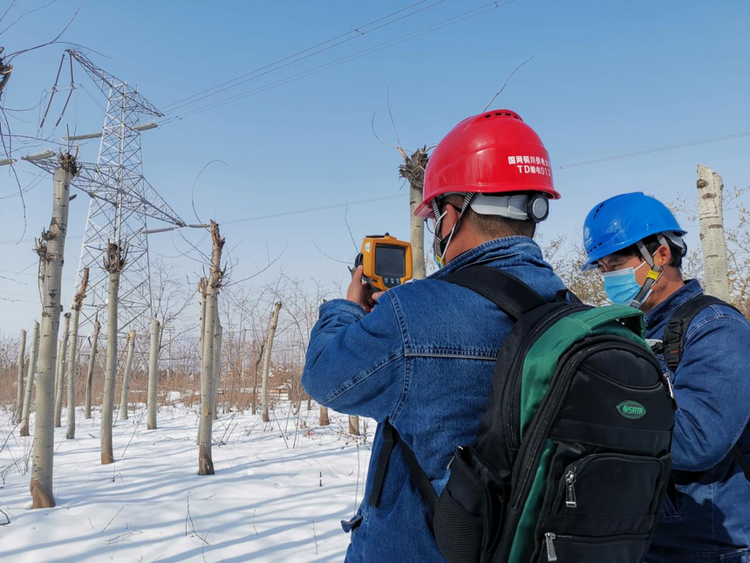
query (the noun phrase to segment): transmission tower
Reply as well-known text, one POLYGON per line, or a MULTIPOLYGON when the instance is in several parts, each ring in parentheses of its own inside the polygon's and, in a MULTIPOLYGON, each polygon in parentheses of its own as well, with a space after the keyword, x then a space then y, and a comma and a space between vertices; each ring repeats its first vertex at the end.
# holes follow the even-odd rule
MULTIPOLYGON (((144 334, 153 313, 148 252, 147 217, 181 227, 187 226, 145 179, 142 172, 141 131, 155 127, 152 123, 141 125, 140 116, 163 117, 162 113, 126 83, 93 64, 87 57, 78 51, 68 49, 67 54, 81 66, 107 97, 107 107, 102 133, 67 138, 71 141, 101 137, 96 164, 79 163, 80 173, 73 181, 73 185, 90 195, 90 199, 78 270, 77 285, 81 280, 83 269, 90 268, 86 304, 82 311, 81 330, 86 331, 85 325, 93 326, 94 316, 99 312, 99 319, 104 325, 108 286, 108 274, 102 267, 108 241, 118 241, 127 246, 127 263, 120 280, 118 330, 124 334, 133 328, 144 334)), ((57 165, 54 153, 49 151, 25 159, 52 173, 57 165)))

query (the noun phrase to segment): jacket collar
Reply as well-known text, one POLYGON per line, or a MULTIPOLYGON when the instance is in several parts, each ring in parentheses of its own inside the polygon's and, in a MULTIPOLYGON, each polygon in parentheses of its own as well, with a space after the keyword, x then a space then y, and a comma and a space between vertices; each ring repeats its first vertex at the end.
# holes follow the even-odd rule
POLYGON ((694 279, 686 281, 684 286, 672 294, 664 301, 645 315, 645 322, 647 327, 652 327, 657 326, 664 321, 670 318, 679 307, 692 298, 703 293, 701 286, 697 280, 694 279))
POLYGON ((455 258, 445 266, 428 277, 428 279, 440 279, 451 273, 471 265, 485 264, 500 265, 505 267, 516 266, 533 262, 550 267, 544 261, 541 249, 532 239, 524 236, 511 236, 502 238, 491 240, 469 250, 455 258))

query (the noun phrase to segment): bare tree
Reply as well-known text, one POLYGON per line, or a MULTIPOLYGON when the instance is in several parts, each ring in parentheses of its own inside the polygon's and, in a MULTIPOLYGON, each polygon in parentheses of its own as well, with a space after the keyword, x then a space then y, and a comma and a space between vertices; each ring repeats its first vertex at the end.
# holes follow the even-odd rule
POLYGON ((553 269, 568 289, 585 303, 596 306, 602 306, 608 304, 608 299, 603 287, 602 277, 594 272, 580 270, 587 259, 585 249, 579 245, 571 247, 564 238, 560 237, 543 246, 543 253, 547 262, 551 264, 553 269))
POLYGON ((410 237, 412 246, 413 268, 413 277, 418 280, 426 276, 424 245, 424 222, 421 217, 417 217, 413 214, 417 206, 422 203, 423 197, 424 175, 429 158, 427 154, 427 146, 416 150, 409 158, 400 146, 398 149, 404 159, 404 163, 399 166, 399 176, 408 180, 410 187, 409 191, 410 211, 410 237))
POLYGON ((14 414, 14 423, 18 424, 22 421, 24 396, 24 372, 25 354, 26 332, 25 330, 21 330, 18 353, 17 370, 17 393, 16 408, 14 414))
POLYGON ((101 327, 101 324, 98 320, 98 313, 95 314, 94 331, 91 338, 91 345, 86 378, 85 401, 85 419, 92 419, 91 411, 93 382, 96 358, 98 347, 98 339, 101 327))
POLYGON ((157 428, 157 405, 158 373, 159 345, 160 337, 160 322, 154 317, 151 323, 151 342, 149 356, 149 370, 148 383, 147 406, 147 427, 149 430, 157 428))
MULTIPOLYGON (((68 381, 67 394, 67 414, 66 439, 75 439, 75 419, 76 385, 75 387, 79 320, 80 314, 86 294, 89 276, 89 268, 84 268, 81 279, 81 283, 78 291, 74 297, 72 307, 72 315, 69 354, 67 365, 67 377, 68 381)), ((99 324, 97 319, 96 324, 99 324)))
POLYGON ((353 415, 349 415, 349 434, 356 436, 360 436, 360 431, 359 416, 353 415))
POLYGON ((64 386, 66 366, 67 366, 66 357, 69 335, 70 331, 71 313, 66 313, 64 316, 65 320, 64 325, 63 336, 59 343, 57 366, 57 377, 55 397, 55 411, 54 415, 55 421, 55 428, 61 427, 61 416, 65 386, 64 386))
POLYGON ((212 251, 209 277, 205 283, 201 284, 205 294, 205 314, 203 322, 203 334, 201 368, 201 421, 199 433, 199 475, 214 475, 214 469, 211 452, 212 423, 214 415, 212 402, 214 381, 213 370, 213 365, 215 320, 218 314, 218 294, 222 284, 224 272, 221 268, 221 258, 225 240, 220 236, 219 225, 212 219, 210 228, 212 239, 212 251))
POLYGON ((47 508, 55 506, 53 494, 54 400, 54 381, 60 310, 60 292, 64 259, 65 240, 67 229, 70 183, 77 170, 76 158, 68 153, 60 156, 60 165, 54 173, 53 213, 49 230, 43 232, 37 243, 35 250, 39 256, 40 266, 40 288, 42 296, 42 315, 39 352, 39 364, 37 380, 37 405, 36 410, 32 476, 30 484, 32 499, 32 508, 47 508))
POLYGON ((268 395, 269 383, 270 361, 274 337, 278 324, 279 312, 282 306, 282 302, 278 301, 274 305, 272 316, 264 351, 262 373, 262 390, 261 394, 262 408, 262 421, 267 422, 270 420, 268 412, 268 395))
POLYGON ((136 334, 135 330, 131 330, 127 338, 127 353, 125 362, 122 386, 121 395, 120 412, 119 417, 124 420, 128 420, 128 402, 129 388, 132 365, 135 344, 136 334))
POLYGON ((126 264, 126 252, 122 245, 119 241, 114 243, 108 241, 107 248, 107 254, 104 260, 104 268, 109 274, 109 283, 107 303, 108 315, 105 380, 102 404, 101 433, 101 464, 109 464, 114 462, 112 436, 113 414, 117 365, 117 352, 119 288, 121 273, 126 264))
POLYGON ((34 321, 32 335, 28 368, 24 393, 25 394, 22 412, 22 425, 20 431, 20 435, 24 437, 30 436, 30 432, 29 423, 31 410, 32 396, 37 365, 39 345, 39 333, 40 327, 38 322, 34 321))
POLYGON ((330 425, 329 411, 327 407, 321 406, 319 414, 319 426, 326 426, 330 425))
POLYGON ((217 396, 221 378, 220 379, 221 358, 222 332, 223 330, 217 314, 214 323, 215 327, 214 334, 213 363, 212 370, 213 374, 212 397, 212 403, 213 415, 214 421, 217 417, 217 396))
POLYGON ((728 302, 731 298, 728 272, 727 249, 724 227, 722 202, 723 184, 721 176, 709 168, 699 164, 697 169, 698 175, 697 185, 698 195, 698 212, 700 231, 700 236, 703 252, 704 281, 707 294, 715 296, 728 302))

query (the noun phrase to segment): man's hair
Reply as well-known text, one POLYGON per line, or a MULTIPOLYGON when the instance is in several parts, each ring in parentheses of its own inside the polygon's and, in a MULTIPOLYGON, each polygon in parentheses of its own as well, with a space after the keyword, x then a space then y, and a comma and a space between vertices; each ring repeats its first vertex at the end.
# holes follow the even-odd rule
MULTIPOLYGON (((683 250, 679 247, 669 238, 665 237, 666 241, 671 253, 671 259, 669 265, 681 270, 683 254, 683 250)), ((656 235, 652 235, 642 240, 647 250, 651 255, 655 254, 658 248, 663 245, 659 241, 656 235)), ((642 258, 642 255, 636 244, 628 247, 614 253, 616 255, 629 257, 634 255, 642 258)))
POLYGON ((532 221, 515 220, 495 215, 487 215, 479 214, 469 207, 464 213, 464 220, 470 223, 472 227, 478 234, 491 240, 518 235, 533 238, 536 228, 536 224, 532 221))

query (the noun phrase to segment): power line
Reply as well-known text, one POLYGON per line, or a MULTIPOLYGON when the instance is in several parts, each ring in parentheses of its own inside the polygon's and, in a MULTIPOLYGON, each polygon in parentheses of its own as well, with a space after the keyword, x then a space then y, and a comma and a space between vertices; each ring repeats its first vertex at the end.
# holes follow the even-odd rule
POLYGON ((461 13, 431 25, 370 47, 338 59, 259 87, 201 107, 191 109, 181 116, 174 116, 161 124, 168 123, 178 119, 183 119, 208 110, 213 109, 232 102, 318 73, 388 48, 392 47, 465 20, 501 7, 513 2, 514 0, 503 2, 492 2, 461 13))
POLYGON ((428 0, 421 0, 415 3, 329 39, 280 59, 217 85, 162 107, 172 113, 180 107, 192 104, 207 97, 215 95, 246 82, 306 59, 373 32, 377 30, 407 18, 415 14, 431 8, 446 0, 438 0, 434 3, 369 30, 363 31, 367 28, 426 2, 428 0), (330 46, 330 44, 342 38, 342 40, 330 46))
POLYGON ((653 153, 666 151, 725 140, 730 139, 737 138, 750 135, 750 131, 746 131, 733 134, 671 145, 616 155, 567 164, 554 167, 560 169, 565 169, 594 164, 649 154, 653 153))
MULTIPOLYGON (((727 140, 746 136, 750 136, 750 131, 727 135, 660 147, 626 153, 568 164, 560 165, 554 168, 563 170, 574 167, 583 166, 654 153, 727 140)), ((401 194, 334 204, 273 214, 231 220, 222 222, 221 225, 226 225, 244 222, 249 222, 273 218, 283 217, 347 207, 388 200, 403 198, 401 194)), ((35 242, 33 238, 17 240, 17 239, 0 240, 0 244, 16 244, 26 242, 35 242)), ((81 236, 68 236, 65 240, 81 239, 81 236)), ((5 270, 0 270, 2 272, 15 273, 5 270)))
POLYGON ((120 32, 114 35, 109 37, 94 47, 97 49, 119 37, 142 23, 143 23, 164 9, 174 4, 176 0, 171 0, 173 1, 162 5, 154 11, 140 20, 127 27, 120 32))
POLYGON ((398 195, 386 196, 350 202, 317 207, 299 210, 245 218, 221 222, 222 225, 226 225, 244 222, 248 222, 260 220, 301 214, 340 208, 376 202, 380 201, 404 198, 404 195, 400 194, 398 195))

